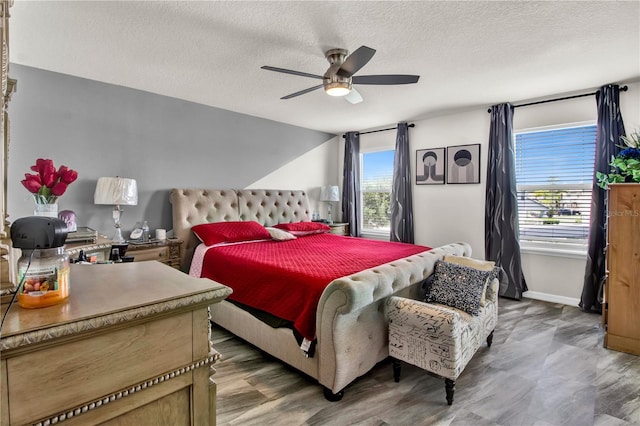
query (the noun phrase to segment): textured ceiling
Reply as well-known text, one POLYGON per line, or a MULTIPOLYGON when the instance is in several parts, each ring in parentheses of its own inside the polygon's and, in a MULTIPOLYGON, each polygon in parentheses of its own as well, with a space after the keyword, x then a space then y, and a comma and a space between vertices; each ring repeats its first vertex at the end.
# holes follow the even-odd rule
POLYGON ((567 2, 555 1, 532 2, 330 1, 317 2, 307 1, 188 1, 169 2, 147 1, 16 1, 10 12, 11 62, 128 87, 331 133, 385 126, 403 120, 411 120, 508 101, 516 102, 599 87, 606 83, 637 81, 640 77, 640 1, 567 2), (356 86, 365 101, 355 105, 318 90, 286 101, 279 97, 316 85, 319 80, 261 70, 259 66, 268 65, 322 75, 328 67, 323 51, 332 48, 345 48, 352 51, 363 44, 378 50, 374 57, 357 75, 397 73, 421 75, 418 84, 401 86, 356 86))

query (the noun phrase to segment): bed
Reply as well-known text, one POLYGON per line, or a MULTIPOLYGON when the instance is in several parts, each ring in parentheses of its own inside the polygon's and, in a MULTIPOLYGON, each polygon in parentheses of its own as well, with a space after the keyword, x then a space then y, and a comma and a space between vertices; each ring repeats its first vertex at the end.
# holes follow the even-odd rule
MULTIPOLYGON (((212 322, 226 329, 234 334, 318 381, 324 388, 325 398, 338 401, 343 396, 344 388, 388 356, 387 325, 384 313, 385 300, 392 295, 419 297, 421 283, 432 273, 436 261, 447 255, 471 256, 471 247, 466 243, 461 242, 441 246, 335 279, 321 292, 315 315, 315 351, 312 356, 306 356, 290 328, 274 328, 227 299, 211 307, 212 322)), ((309 221, 309 203, 305 191, 296 190, 185 189, 184 189, 172 189, 170 196, 172 207, 174 236, 182 239, 181 270, 188 272, 196 249, 200 242, 190 228, 205 223, 229 221, 254 221, 266 226, 273 226, 277 224, 309 221)))

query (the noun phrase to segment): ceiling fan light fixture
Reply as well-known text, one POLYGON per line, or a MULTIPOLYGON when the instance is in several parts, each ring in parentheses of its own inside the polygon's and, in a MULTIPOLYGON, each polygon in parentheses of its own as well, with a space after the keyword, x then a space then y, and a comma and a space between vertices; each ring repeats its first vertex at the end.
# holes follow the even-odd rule
POLYGON ((325 84, 324 90, 328 95, 338 97, 348 95, 351 91, 351 84, 348 82, 333 82, 325 84))
POLYGON ((305 77, 324 80, 321 84, 281 97, 281 99, 289 99, 323 88, 326 94, 335 97, 342 97, 347 101, 353 104, 362 102, 362 97, 357 90, 352 88, 352 84, 375 85, 393 85, 417 83, 420 76, 414 75, 391 74, 377 75, 354 75, 371 60, 376 51, 366 46, 361 46, 350 54, 346 49, 332 49, 325 52, 325 56, 330 65, 323 76, 287 69, 263 65, 262 69, 305 77))

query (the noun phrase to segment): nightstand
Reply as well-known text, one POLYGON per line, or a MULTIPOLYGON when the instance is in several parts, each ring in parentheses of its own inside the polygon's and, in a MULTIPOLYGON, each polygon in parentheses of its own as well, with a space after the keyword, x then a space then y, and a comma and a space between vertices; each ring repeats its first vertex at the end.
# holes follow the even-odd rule
POLYGON ((170 266, 176 269, 180 269, 180 252, 182 240, 177 238, 171 238, 164 240, 152 240, 148 242, 135 242, 129 241, 126 256, 134 256, 134 262, 149 260, 157 260, 170 266))
POLYGON ((111 248, 113 241, 105 236, 101 235, 97 235, 95 242, 81 242, 65 243, 65 252, 69 257, 69 259, 77 259, 80 251, 83 250, 87 257, 87 259, 91 259, 94 255, 96 261, 105 261, 109 259, 111 248))
POLYGON ((342 223, 334 222, 333 224, 329 224, 327 225, 331 228, 330 233, 339 235, 348 236, 349 234, 349 224, 347 223, 342 223))

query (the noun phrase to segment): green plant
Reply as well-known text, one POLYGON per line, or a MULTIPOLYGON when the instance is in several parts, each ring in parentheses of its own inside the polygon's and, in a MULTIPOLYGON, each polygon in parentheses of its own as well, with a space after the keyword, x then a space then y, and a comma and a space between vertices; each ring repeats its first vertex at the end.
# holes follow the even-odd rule
POLYGON ((606 174, 601 172, 596 172, 597 183, 600 187, 606 189, 610 183, 635 182, 640 184, 640 132, 636 129, 629 137, 625 136, 620 136, 623 144, 619 145, 622 149, 617 156, 612 157, 610 164, 611 168, 610 173, 606 174))

